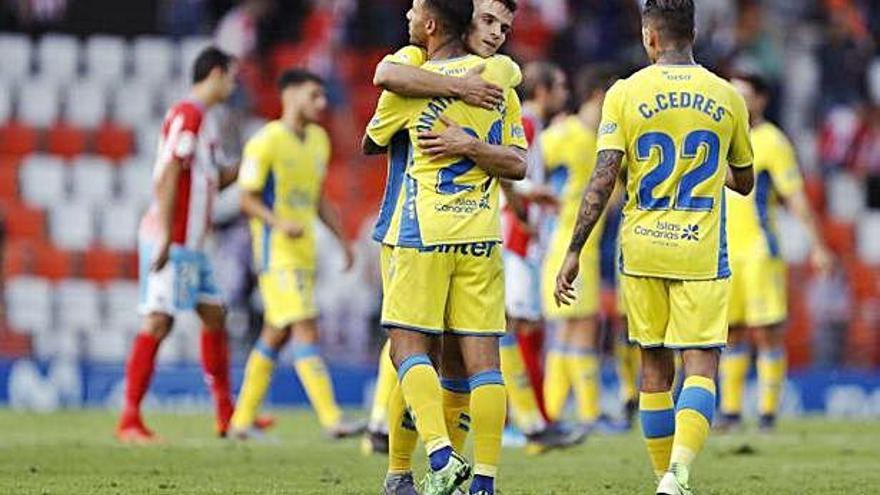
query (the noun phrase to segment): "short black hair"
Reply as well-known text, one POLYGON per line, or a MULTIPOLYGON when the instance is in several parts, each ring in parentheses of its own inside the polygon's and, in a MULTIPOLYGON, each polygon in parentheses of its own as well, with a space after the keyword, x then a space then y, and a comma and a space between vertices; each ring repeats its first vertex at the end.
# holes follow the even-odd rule
POLYGON ((460 39, 468 32, 472 23, 474 12, 473 0, 425 0, 426 7, 439 17, 439 21, 447 35, 460 39))
POLYGON ((512 13, 516 13, 518 8, 518 4, 517 0, 495 0, 501 3, 512 13))
POLYGON ((316 74, 303 68, 292 68, 284 71, 277 80, 277 87, 280 92, 287 88, 293 86, 297 86, 309 82, 313 82, 322 86, 325 84, 324 80, 316 74))
POLYGON ((607 91, 614 83, 618 78, 618 71, 610 65, 606 64, 596 65, 585 66, 576 73, 574 80, 574 94, 576 105, 580 105, 587 101, 596 91, 607 91))
POLYGON ((527 101, 535 98, 537 90, 542 87, 549 90, 553 87, 557 73, 561 70, 558 66, 550 62, 542 61, 536 61, 526 65, 523 71, 523 80, 521 85, 518 90, 522 99, 527 101))
POLYGON ((233 60, 233 57, 214 46, 210 46, 203 49, 198 55, 193 64, 192 81, 194 84, 204 81, 210 74, 212 70, 219 67, 224 72, 228 70, 233 60))
POLYGON ((730 77, 731 80, 740 80, 745 82, 750 85, 758 96, 769 97, 771 90, 770 85, 767 80, 759 73, 751 71, 735 71, 730 77))
POLYGON ((686 41, 693 42, 695 31, 695 11, 694 0, 646 0, 642 15, 644 21, 657 22, 657 28, 663 36, 671 40, 686 41))

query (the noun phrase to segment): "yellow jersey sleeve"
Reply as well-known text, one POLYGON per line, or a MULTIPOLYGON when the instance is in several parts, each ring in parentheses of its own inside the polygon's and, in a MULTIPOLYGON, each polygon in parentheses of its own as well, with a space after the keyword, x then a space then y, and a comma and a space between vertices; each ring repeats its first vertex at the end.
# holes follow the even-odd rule
POLYGON ((418 67, 424 64, 427 60, 427 54, 422 48, 412 45, 408 45, 391 54, 385 56, 380 63, 385 63, 385 62, 403 65, 418 67))
POLYGON ((728 162, 731 167, 738 168, 747 167, 753 165, 754 157, 750 138, 749 119, 749 114, 743 97, 734 91, 732 102, 732 108, 734 120, 734 127, 729 149, 728 154, 728 162))
POLYGON ((244 148, 242 164, 238 179, 238 184, 242 190, 251 191, 260 191, 265 187, 268 176, 271 170, 272 162, 272 152, 271 139, 265 127, 249 140, 244 148))
POLYGON ((557 123, 543 131, 538 138, 541 146, 540 148, 545 167, 549 173, 558 166, 563 161, 561 156, 559 144, 563 133, 561 131, 562 125, 557 123))
POLYGON ((497 55, 485 60, 485 67, 482 75, 485 80, 506 89, 518 86, 522 79, 522 75, 519 67, 513 60, 506 56, 497 55))
POLYGON ((627 145, 625 130, 623 125, 624 121, 624 105, 626 97, 625 82, 622 80, 615 83, 608 91, 603 105, 602 116, 598 132, 597 151, 610 150, 626 151, 627 145))
POLYGON ((414 100, 388 91, 383 91, 377 104, 375 112, 368 125, 366 132, 367 136, 375 143, 380 146, 387 146, 395 134, 406 126, 411 116, 414 100))
POLYGON ((504 118, 504 131, 502 144, 509 146, 515 146, 524 149, 528 149, 528 144, 522 122, 522 109, 520 100, 515 90, 511 88, 506 91, 506 110, 504 118))
POLYGON ((785 198, 790 196, 802 188, 803 182, 800 172, 797 165, 795 150, 790 142, 782 133, 778 133, 776 145, 772 148, 773 158, 767 163, 770 165, 769 169, 776 192, 781 196, 785 198))

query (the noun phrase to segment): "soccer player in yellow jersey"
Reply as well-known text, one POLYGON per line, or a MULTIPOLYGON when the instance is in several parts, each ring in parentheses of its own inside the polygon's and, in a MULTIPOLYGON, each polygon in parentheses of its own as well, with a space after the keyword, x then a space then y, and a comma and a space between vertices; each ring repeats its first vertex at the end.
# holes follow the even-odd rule
MULTIPOLYGON (((560 202, 560 209, 557 215, 548 219, 549 243, 542 270, 543 306, 546 318, 559 322, 552 348, 564 362, 564 366, 549 366, 545 375, 544 396, 548 415, 554 420, 560 419, 570 391, 574 390, 578 422, 586 429, 592 428, 599 419, 600 363, 597 351, 598 346, 597 317, 600 295, 599 236, 592 236, 579 257, 585 273, 575 283, 577 298, 571 306, 558 306, 554 303, 552 288, 566 254, 583 192, 595 166, 596 154, 596 136, 605 94, 613 79, 599 69, 585 69, 576 78, 575 93, 580 105, 577 113, 550 127, 540 136, 547 180, 560 202)), ((596 228, 601 230, 604 223, 604 216, 598 220, 596 228)))
POLYGON ((666 495, 691 494, 688 471, 707 439, 715 407, 715 381, 720 353, 727 341, 727 314, 730 286, 726 234, 725 184, 740 194, 749 194, 754 184, 747 108, 741 95, 730 84, 694 62, 694 0, 646 0, 643 12, 643 43, 652 65, 617 83, 607 92, 599 131, 597 167, 585 192, 568 253, 557 278, 555 293, 558 304, 570 304, 575 294, 574 282, 579 270, 580 253, 602 214, 621 168, 625 166, 627 197, 621 234, 621 284, 626 302, 630 337, 642 347, 640 410, 641 422, 653 468, 659 480, 656 493, 666 495), (673 349, 682 349, 685 379, 676 405, 671 390, 674 374, 673 349))
POLYGON ((331 437, 339 438, 362 433, 365 424, 345 421, 335 398, 331 380, 318 348, 317 309, 314 299, 316 257, 315 223, 319 219, 330 229, 345 249, 348 267, 352 262, 352 250, 343 233, 340 221, 332 206, 321 193, 331 150, 329 139, 324 129, 316 124, 327 104, 323 81, 318 76, 301 69, 290 69, 279 78, 282 107, 282 118, 265 125, 246 145, 239 183, 242 190, 241 208, 250 217, 255 263, 259 273, 259 286, 265 309, 265 327, 248 359, 243 383, 232 421, 233 433, 243 438, 250 434, 258 410, 266 394, 280 349, 292 335, 296 371, 323 427, 331 437))
POLYGON ((768 430, 774 427, 786 373, 782 326, 787 316, 786 267, 781 255, 775 217, 777 205, 782 204, 798 217, 809 232, 812 242, 811 262, 818 271, 825 272, 830 268, 831 259, 806 198, 793 147, 780 129, 766 119, 764 114, 768 101, 768 88, 763 79, 753 74, 739 74, 730 81, 744 97, 750 113, 751 137, 754 150, 756 183, 754 192, 746 197, 731 197, 727 205, 730 231, 731 297, 729 314, 730 326, 728 349, 722 357, 720 371, 722 425, 729 428, 740 424, 743 398, 743 391, 751 360, 750 336, 757 351, 760 427, 768 430))
MULTIPOLYGON (((450 97, 410 98, 384 92, 363 141, 366 153, 384 152, 388 144, 404 145, 404 173, 400 193, 384 206, 380 217, 388 217, 382 243, 393 246, 388 256, 385 274, 382 319, 391 339, 391 356, 398 373, 401 391, 415 418, 415 425, 430 457, 422 493, 449 495, 470 477, 471 467, 453 448, 445 422, 440 379, 428 355, 440 335, 450 334, 449 342, 460 350, 465 371, 469 376, 471 423, 474 432, 476 476, 470 487, 471 493, 492 494, 500 452, 500 439, 506 412, 506 399, 498 363, 498 336, 504 333, 503 272, 497 244, 500 238, 498 177, 520 179, 525 173, 523 153, 500 146, 503 136, 505 107, 501 105, 492 110, 473 107, 450 97)), ((448 0, 415 0, 407 15, 412 43, 426 48, 428 61, 422 68, 448 75, 461 76, 474 67, 486 63, 485 78, 506 90, 512 80, 506 65, 465 53, 463 38, 473 17, 473 3, 448 0)), ((391 157, 401 148, 392 146, 391 157)))

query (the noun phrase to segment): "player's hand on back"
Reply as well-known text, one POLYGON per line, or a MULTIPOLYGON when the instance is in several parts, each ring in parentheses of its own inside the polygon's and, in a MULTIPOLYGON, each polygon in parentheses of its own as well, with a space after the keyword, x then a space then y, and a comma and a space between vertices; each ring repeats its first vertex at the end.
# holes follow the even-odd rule
POLYGON ((425 155, 441 157, 466 156, 471 145, 476 138, 467 132, 457 123, 445 116, 441 115, 440 120, 447 128, 442 132, 425 132, 418 134, 419 146, 425 155))
POLYGON ((302 226, 294 222, 286 220, 280 220, 277 228, 286 235, 291 238, 299 238, 304 234, 304 230, 302 226))
POLYGON ((569 305, 576 299, 575 290, 573 284, 579 272, 579 253, 568 252, 556 279, 556 287, 554 291, 554 296, 557 306, 569 305))
POLYGON ((481 75, 485 68, 485 64, 481 64, 469 70, 463 77, 458 79, 458 87, 456 92, 461 100, 468 104, 490 110, 497 108, 504 100, 504 91, 499 87, 483 79, 481 75))

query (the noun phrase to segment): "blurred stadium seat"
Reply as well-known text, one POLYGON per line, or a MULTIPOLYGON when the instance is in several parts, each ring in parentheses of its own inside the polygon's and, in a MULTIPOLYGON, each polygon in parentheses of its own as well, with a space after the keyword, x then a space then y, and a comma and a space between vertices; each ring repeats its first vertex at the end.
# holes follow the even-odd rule
POLYGON ((30 333, 36 333, 45 331, 50 328, 53 318, 52 294, 51 285, 46 279, 29 276, 18 276, 7 281, 5 289, 5 298, 7 303, 9 320, 14 328, 30 333))
POLYGON ((0 126, 0 154, 7 154, 21 156, 36 151, 38 146, 38 132, 32 127, 16 121, 12 121, 0 126))
POLYGON ((65 101, 65 122, 83 128, 94 129, 105 120, 107 113, 107 94, 106 85, 101 79, 81 79, 67 87, 65 101))
POLYGON ((154 118, 155 100, 154 86, 150 83, 145 81, 128 81, 116 88, 112 95, 113 119, 118 123, 136 127, 146 121, 150 121, 154 118))
POLYGON ((59 318, 56 327, 63 332, 85 331, 99 326, 102 320, 100 306, 99 291, 94 282, 86 280, 71 279, 59 282, 55 287, 55 296, 59 318))
POLYGON ((30 40, 28 36, 23 34, 0 33, 0 58, 3 62, 3 77, 13 80, 24 80, 30 75, 32 67, 33 48, 30 40))
POLYGON ((5 123, 13 117, 13 87, 11 82, 0 78, 0 124, 5 123))
POLYGON ((63 122, 58 123, 49 128, 46 134, 46 151, 51 154, 70 159, 86 151, 89 144, 89 135, 82 129, 75 127, 63 122))
POLYGON ((122 37, 97 34, 89 36, 85 43, 85 66, 89 77, 101 82, 114 83, 122 79, 126 74, 127 50, 127 44, 122 37))
POLYGON ((71 81, 78 76, 81 50, 79 40, 72 35, 56 34, 46 34, 39 38, 37 45, 38 73, 44 78, 59 83, 71 81))
POLYGON ((133 250, 136 245, 136 240, 139 221, 142 211, 142 201, 118 201, 107 203, 101 212, 99 220, 99 228, 101 245, 109 249, 122 250, 133 250))
POLYGON ((115 169, 107 158, 95 155, 81 155, 71 161, 71 174, 72 198, 92 205, 99 206, 106 204, 114 195, 116 180, 115 169))
POLYGON ((60 157, 39 153, 27 155, 23 161, 20 171, 20 185, 23 199, 30 205, 43 208, 48 207, 65 199, 67 194, 67 169, 60 157))
POLYGON ((59 116, 60 96, 57 82, 47 78, 31 79, 19 87, 18 96, 18 110, 17 115, 21 122, 39 128, 45 128, 56 122, 59 116))
POLYGON ((54 245, 63 249, 79 251, 85 250, 94 244, 96 238, 95 231, 95 216, 93 206, 86 202, 79 200, 55 203, 50 209, 49 224, 50 237, 54 245))
POLYGON ((134 65, 133 77, 138 80, 149 83, 162 83, 170 79, 173 73, 175 58, 175 44, 168 38, 152 36, 144 36, 134 39, 132 47, 132 53, 134 65))

